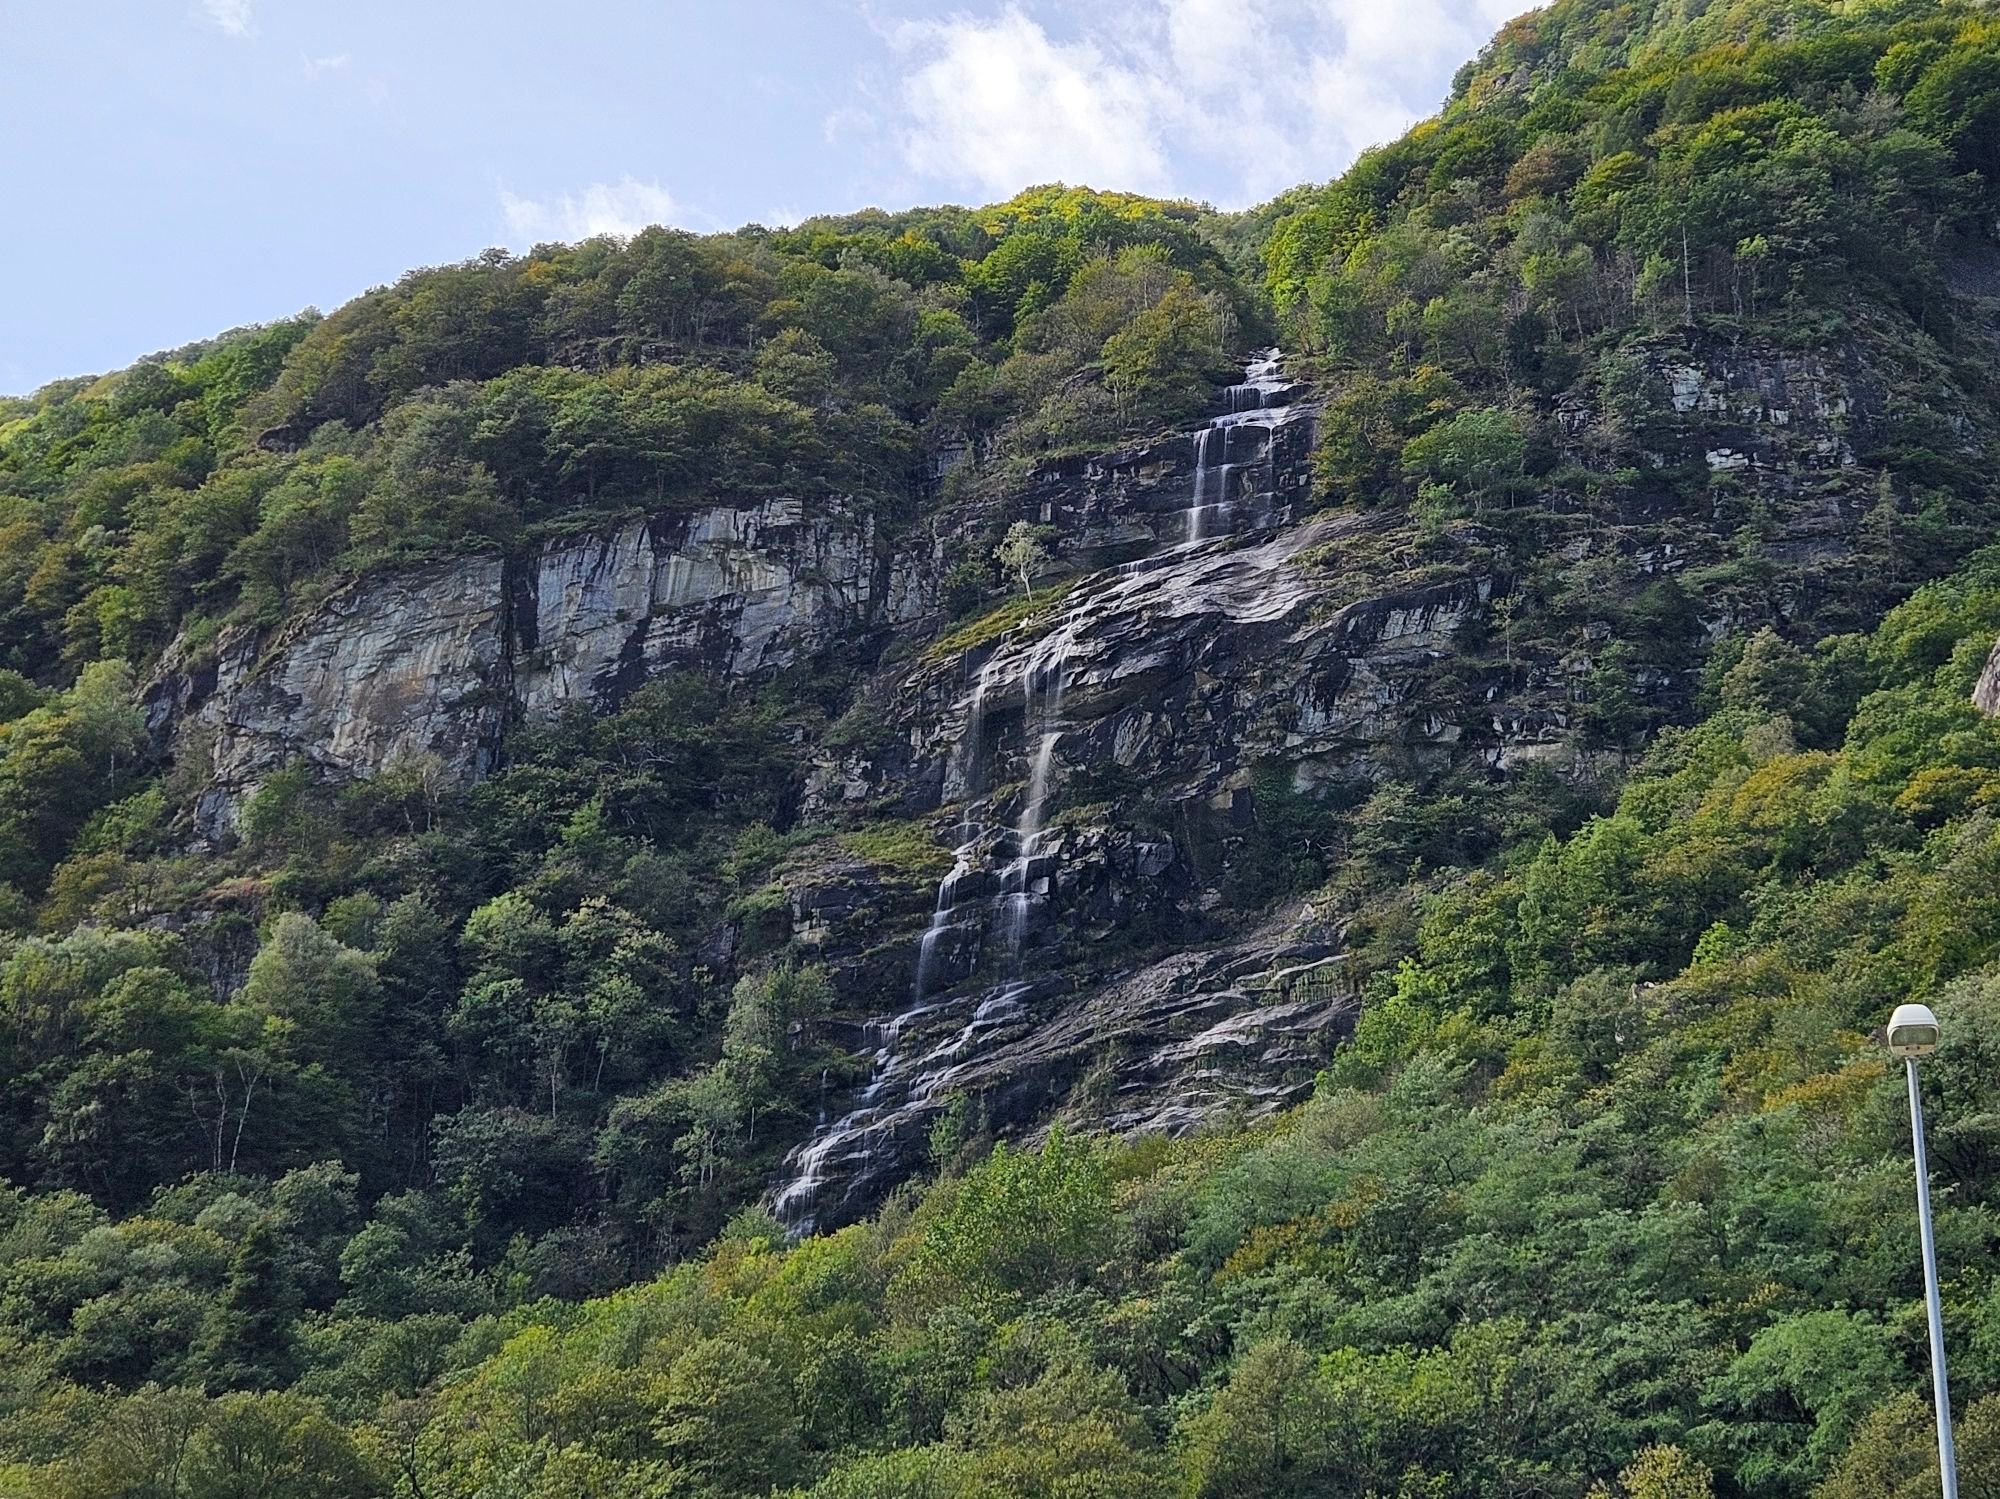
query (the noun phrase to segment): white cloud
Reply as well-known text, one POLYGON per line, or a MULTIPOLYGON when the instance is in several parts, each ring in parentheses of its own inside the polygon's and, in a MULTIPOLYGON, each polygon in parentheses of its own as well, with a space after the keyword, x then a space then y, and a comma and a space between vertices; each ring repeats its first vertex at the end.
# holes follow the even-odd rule
POLYGON ((970 183, 999 196, 1036 181, 1064 180, 1156 189, 1166 186, 1167 162, 1159 136, 1157 80, 1115 60, 1093 40, 1059 45, 1029 16, 1012 8, 991 22, 968 18, 904 24, 891 36, 898 50, 918 60, 901 89, 910 124, 901 136, 908 165, 927 177, 970 183))
POLYGON ((1019 4, 983 15, 904 24, 888 34, 905 67, 897 102, 904 162, 918 175, 949 190, 1004 195, 1035 182, 1054 180, 1156 192, 1191 192, 1235 207, 1259 201, 1294 183, 1334 176, 1365 146, 1390 139, 1441 104, 1454 69, 1478 50, 1500 22, 1525 9, 1525 0, 1107 0, 1102 5, 1068 7, 1069 34, 1057 36, 1019 4))
POLYGON ((569 242, 601 235, 628 236, 652 224, 670 223, 678 212, 673 198, 655 182, 641 182, 628 175, 616 183, 595 182, 581 191, 539 200, 523 198, 502 187, 499 199, 509 245, 523 250, 536 243, 555 241, 569 242))
POLYGON ((302 69, 308 80, 324 74, 340 72, 347 68, 351 60, 350 54, 343 53, 329 56, 302 58, 302 69))
POLYGON ((228 35, 241 38, 253 35, 255 28, 252 0, 201 0, 201 12, 209 22, 228 35))

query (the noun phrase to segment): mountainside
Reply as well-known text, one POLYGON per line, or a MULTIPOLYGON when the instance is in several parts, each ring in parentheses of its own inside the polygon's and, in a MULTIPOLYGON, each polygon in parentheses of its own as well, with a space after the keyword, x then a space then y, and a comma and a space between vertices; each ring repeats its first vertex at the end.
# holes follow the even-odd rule
POLYGON ((700 238, 661 230, 423 271, 348 304, 0 404, 0 1172, 0 1324, 18 1370, 0 1404, 0 1493, 528 1495, 1904 1495, 1936 1487, 1900 1087, 1865 1036, 1903 998, 1939 1007, 1937 1190, 1966 1483, 2000 1482, 1994 1048, 2000 1048, 2000 25, 1981 4, 1562 3, 1507 26, 1432 119, 1336 179, 1243 215, 1056 186, 990 208, 878 213, 700 238))

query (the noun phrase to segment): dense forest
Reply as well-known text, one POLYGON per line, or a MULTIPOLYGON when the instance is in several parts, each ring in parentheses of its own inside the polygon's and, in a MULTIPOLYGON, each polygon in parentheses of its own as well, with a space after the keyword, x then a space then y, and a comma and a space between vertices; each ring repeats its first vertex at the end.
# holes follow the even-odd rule
POLYGON ((989 208, 874 212, 702 238, 663 229, 414 272, 333 312, 243 331, 0 404, 0 1465, 0 1494, 75 1499, 1111 1496, 1912 1496, 1937 1490, 1902 1083, 1868 1035, 1900 1000, 1932 1003, 1949 1039, 1928 1069, 1945 1304, 1967 1493, 2000 1486, 2000 723, 1972 701, 2000 630, 2000 21, 1971 0, 1562 0, 1503 29, 1433 118, 1344 173, 1244 214, 1053 185, 989 208), (1365 519, 1402 578, 1476 550, 1505 585, 1464 658, 1560 679, 1586 776, 1407 760, 1331 795, 1267 766, 1213 910, 1228 925, 1304 899, 1340 924, 1360 1013, 1306 1101, 1267 1120, 1118 1138, 1063 1129, 998 1140, 971 1100, 932 1131, 928 1169, 860 1223, 798 1239, 766 1207, 771 1176, 837 1083, 863 1079, 836 974, 773 913, 787 863, 832 847, 927 890, 952 864, 947 834, 886 804, 817 823, 799 810, 812 754, 893 735, 868 673, 1035 627, 1078 574, 1060 533, 1009 506, 1045 466, 1185 431, 1274 340, 1318 393, 1315 514, 1365 519), (889 546, 937 552, 938 603, 896 641, 735 684, 668 674, 618 701, 510 725, 490 775, 459 785, 414 762, 338 783, 300 764, 265 779, 227 839, 195 835, 202 769, 163 732, 160 684, 374 576, 712 503, 837 496, 889 546), (1723 457, 1659 458, 1681 406, 1655 373, 1666 346, 1840 361, 1871 371, 1870 445, 1785 491, 1835 539, 1793 548, 1757 476, 1723 457), (1723 533, 1730 555, 1691 572, 1580 562, 1571 542, 1635 522, 1723 533))

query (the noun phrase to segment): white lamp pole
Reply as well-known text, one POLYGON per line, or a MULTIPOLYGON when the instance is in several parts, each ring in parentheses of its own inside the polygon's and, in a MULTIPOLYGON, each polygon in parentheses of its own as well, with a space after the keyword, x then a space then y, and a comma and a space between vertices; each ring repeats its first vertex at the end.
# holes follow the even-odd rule
POLYGON ((1917 1202, 1924 1269, 1938 1447, 1944 1499, 1959 1499, 1932 1216, 1924 1123, 1916 1061, 1937 1051, 1940 1030, 1935 1016, 1926 1006, 1909 1004, 1898 1007, 1890 1019, 1887 1036, 1889 1050, 1905 1062, 1913 1136, 1917 1202))

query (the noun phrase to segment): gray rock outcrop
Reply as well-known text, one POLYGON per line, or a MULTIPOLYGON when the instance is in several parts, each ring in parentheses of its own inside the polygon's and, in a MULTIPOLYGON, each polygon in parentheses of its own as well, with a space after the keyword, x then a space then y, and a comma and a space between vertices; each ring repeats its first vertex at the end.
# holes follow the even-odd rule
POLYGON ((505 722, 504 697, 509 669, 505 623, 505 569, 499 558, 475 559, 357 581, 267 639, 252 631, 239 631, 222 640, 211 685, 178 730, 184 751, 209 755, 209 780, 197 806, 197 826, 210 837, 233 832, 246 797, 278 769, 297 762, 332 780, 372 775, 399 761, 426 756, 466 777, 488 768, 505 722))
POLYGON ((1990 716, 2000 716, 2000 641, 1997 641, 1976 684, 1973 693, 1973 704, 1982 712, 1990 716))
POLYGON ((716 507, 632 521, 608 532, 550 542, 524 558, 477 557, 359 578, 273 632, 239 629, 223 636, 212 663, 200 668, 172 649, 148 692, 155 730, 176 740, 176 754, 207 761, 196 827, 208 839, 232 834, 247 798, 278 768, 301 763, 329 781, 364 779, 400 762, 422 759, 448 783, 462 784, 488 771, 507 725, 580 699, 606 707, 645 681, 673 668, 699 670, 725 683, 755 679, 823 648, 843 632, 913 619, 925 605, 925 558, 880 556, 871 526, 832 504, 810 514, 800 501, 779 498, 751 508, 716 507))
POLYGON ((687 666, 732 679, 754 678, 824 646, 842 631, 870 623, 901 623, 917 617, 927 600, 910 562, 878 560, 871 528, 838 515, 812 517, 798 500, 778 499, 752 509, 715 508, 630 522, 616 531, 552 544, 522 565, 522 591, 515 610, 516 697, 525 712, 545 711, 577 698, 601 701, 671 666, 687 666))

